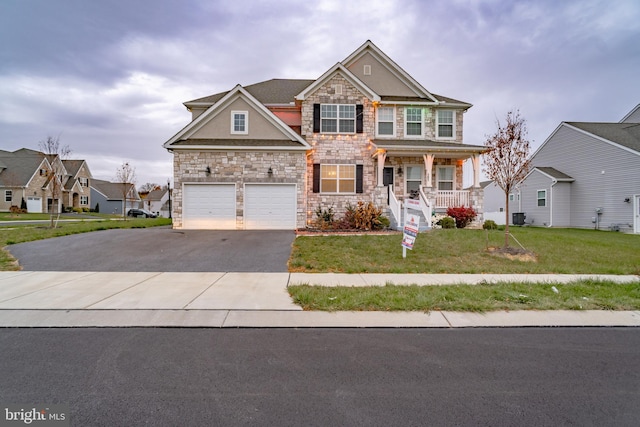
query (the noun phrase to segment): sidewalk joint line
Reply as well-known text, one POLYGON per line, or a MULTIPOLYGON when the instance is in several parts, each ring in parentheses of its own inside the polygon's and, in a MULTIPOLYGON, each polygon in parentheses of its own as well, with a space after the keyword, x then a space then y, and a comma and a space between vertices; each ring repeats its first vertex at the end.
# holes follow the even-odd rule
MULTIPOLYGON (((99 272, 85 272, 88 273, 83 275, 76 278, 66 279, 64 281, 40 288, 8 299, 4 300, 0 300, 0 303, 8 302, 9 301, 26 296, 45 290, 57 287, 58 286, 66 284, 75 280, 87 277, 93 275, 97 274, 99 272)), ((47 272, 39 272, 42 273, 49 273, 47 272)), ((36 271, 32 273, 37 273, 36 271)))
POLYGON ((90 307, 106 300, 124 292, 136 286, 149 280, 162 274, 164 273, 160 272, 159 272, 139 282, 137 282, 130 286, 117 292, 110 295, 104 298, 84 307, 84 309, 91 309, 88 307, 90 307))
POLYGON ((189 309, 188 306, 194 302, 201 296, 218 282, 225 276, 226 276, 227 272, 222 272, 222 275, 215 280, 211 283, 201 292, 185 305, 184 305, 182 309, 189 309))
POLYGON ((453 326, 447 317, 444 313, 445 312, 440 311, 439 312, 443 317, 451 329, 452 327, 453 329, 453 326))

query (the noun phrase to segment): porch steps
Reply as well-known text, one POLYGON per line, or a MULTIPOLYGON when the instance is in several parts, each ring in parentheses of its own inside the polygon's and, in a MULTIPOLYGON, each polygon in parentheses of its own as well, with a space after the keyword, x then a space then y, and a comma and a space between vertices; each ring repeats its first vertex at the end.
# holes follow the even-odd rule
MULTIPOLYGON (((404 210, 405 209, 401 210, 401 214, 400 223, 398 224, 391 213, 390 209, 387 209, 385 215, 389 216, 390 222, 390 228, 397 230, 402 231, 404 227, 404 210)), ((417 215, 418 215, 420 219, 419 232, 424 232, 432 229, 426 225, 427 223, 422 212, 416 213, 413 211, 417 215)))

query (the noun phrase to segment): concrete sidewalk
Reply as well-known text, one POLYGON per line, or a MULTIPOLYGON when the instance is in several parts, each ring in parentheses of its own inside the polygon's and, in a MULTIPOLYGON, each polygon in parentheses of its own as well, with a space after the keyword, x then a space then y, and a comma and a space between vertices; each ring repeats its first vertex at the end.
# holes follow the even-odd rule
POLYGON ((472 327, 585 326, 640 326, 640 311, 528 311, 494 312, 484 314, 436 311, 428 313, 416 312, 306 312, 293 303, 287 291, 288 284, 307 284, 329 286, 377 286, 389 283, 426 285, 467 284, 507 281, 523 281, 547 283, 565 283, 581 278, 609 279, 621 283, 640 282, 637 276, 575 275, 511 275, 347 274, 257 273, 168 273, 146 272, 129 273, 117 272, 19 272, 0 272, 0 327, 276 327, 437 327, 441 328, 472 327))

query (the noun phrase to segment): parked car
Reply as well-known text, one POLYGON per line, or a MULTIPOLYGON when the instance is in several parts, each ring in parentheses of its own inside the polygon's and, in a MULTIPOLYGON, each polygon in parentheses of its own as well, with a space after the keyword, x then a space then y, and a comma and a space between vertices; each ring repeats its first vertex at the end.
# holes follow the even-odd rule
POLYGON ((157 218, 157 215, 145 209, 138 209, 132 208, 134 209, 129 209, 128 213, 127 211, 127 216, 134 217, 157 218))

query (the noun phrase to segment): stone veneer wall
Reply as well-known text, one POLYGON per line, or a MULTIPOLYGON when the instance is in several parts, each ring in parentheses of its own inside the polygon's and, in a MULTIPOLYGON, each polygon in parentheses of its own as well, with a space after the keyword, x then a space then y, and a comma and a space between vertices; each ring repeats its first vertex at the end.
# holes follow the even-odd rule
POLYGON ((182 185, 186 183, 236 183, 236 229, 244 229, 244 183, 297 183, 297 204, 296 227, 304 227, 306 218, 306 165, 305 152, 285 152, 228 151, 222 152, 206 151, 174 150, 174 188, 172 192, 172 206, 173 228, 182 228, 183 222, 182 214, 183 202, 182 185), (208 165, 212 170, 208 177, 205 171, 208 165), (271 166, 273 173, 272 177, 268 177, 268 170, 271 166))
POLYGON ((356 205, 358 201, 369 202, 374 200, 375 194, 374 190, 377 183, 376 172, 372 155, 373 151, 370 140, 374 134, 375 128, 374 108, 371 101, 340 75, 336 75, 302 102, 302 134, 313 148, 307 159, 307 171, 309 178, 307 184, 307 224, 312 223, 315 219, 315 210, 319 207, 324 209, 332 207, 338 218, 344 214, 347 204, 356 205), (363 194, 335 194, 313 193, 313 184, 312 180, 314 163, 327 164, 350 164, 363 165, 363 194), (363 104, 363 133, 345 134, 322 134, 313 132, 313 104, 363 104), (335 85, 342 85, 342 94, 336 94, 335 85))

